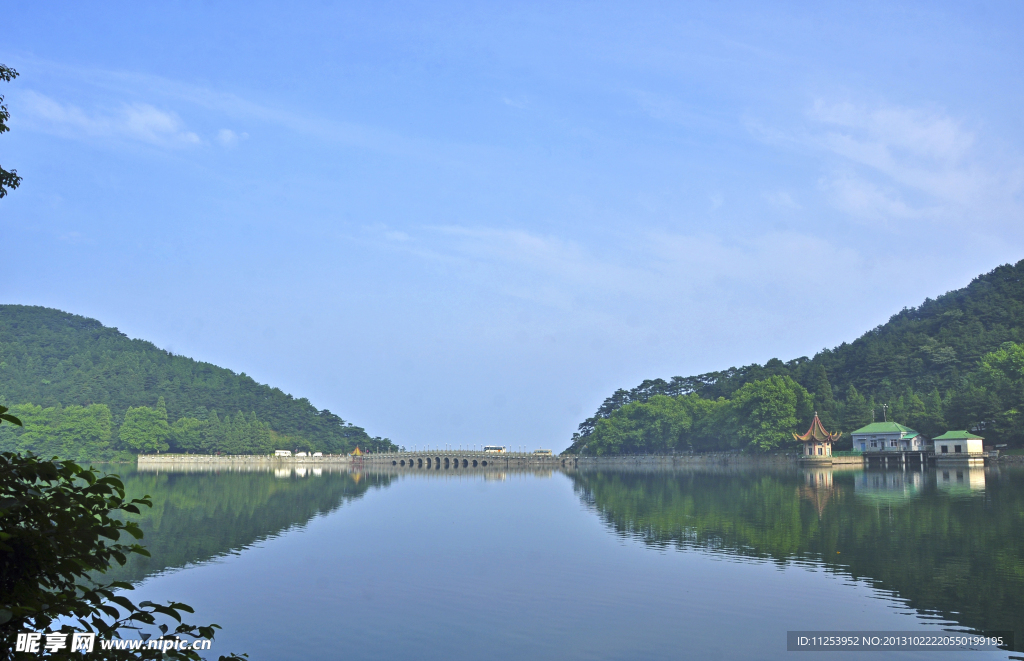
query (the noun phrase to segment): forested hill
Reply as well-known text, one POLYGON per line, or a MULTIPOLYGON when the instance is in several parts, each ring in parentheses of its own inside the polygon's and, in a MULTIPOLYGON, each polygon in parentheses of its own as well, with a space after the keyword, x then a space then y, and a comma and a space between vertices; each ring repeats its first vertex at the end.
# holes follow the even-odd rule
POLYGON ((595 415, 582 423, 569 450, 630 451, 758 446, 764 450, 784 444, 789 420, 775 425, 773 440, 749 428, 745 437, 741 417, 756 409, 765 414, 768 399, 786 400, 796 419, 792 426, 804 431, 815 408, 828 428, 849 432, 876 417, 903 422, 931 436, 949 428, 982 430, 988 442, 1023 443, 1024 405, 1024 260, 1014 265, 1005 265, 974 279, 968 286, 925 301, 917 308, 904 309, 851 343, 786 362, 778 360, 694 376, 647 380, 633 390, 619 390, 606 400, 595 415), (725 402, 719 411, 711 402, 725 402))
POLYGON ((104 327, 99 321, 53 309, 15 305, 0 305, 0 404, 8 406, 27 423, 24 431, 4 425, 0 449, 30 449, 53 452, 55 439, 63 435, 61 455, 81 455, 83 445, 92 444, 94 449, 148 451, 165 449, 190 451, 269 452, 277 446, 337 453, 360 447, 391 446, 387 439, 375 438, 327 410, 319 410, 303 397, 299 399, 230 370, 161 350, 149 342, 129 338, 115 328, 104 327))

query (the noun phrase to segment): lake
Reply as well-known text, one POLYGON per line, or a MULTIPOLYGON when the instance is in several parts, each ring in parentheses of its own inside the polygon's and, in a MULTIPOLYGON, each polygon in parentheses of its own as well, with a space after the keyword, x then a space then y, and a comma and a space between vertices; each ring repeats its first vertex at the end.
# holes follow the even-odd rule
MULTIPOLYGON (((192 621, 222 624, 212 652, 248 652, 251 659, 699 659, 864 658, 853 652, 786 652, 787 630, 973 631, 1016 630, 1018 651, 1024 639, 1024 471, 996 468, 896 472, 781 469, 729 469, 663 472, 620 471, 491 473, 303 471, 142 472, 118 466, 131 496, 151 495, 155 506, 140 518, 152 559, 137 558, 113 575, 137 583, 132 599, 181 600, 197 609, 192 621)), ((941 659, 1023 658, 1015 652, 944 652, 941 659)), ((929 659, 930 653, 902 651, 875 658, 929 659)))

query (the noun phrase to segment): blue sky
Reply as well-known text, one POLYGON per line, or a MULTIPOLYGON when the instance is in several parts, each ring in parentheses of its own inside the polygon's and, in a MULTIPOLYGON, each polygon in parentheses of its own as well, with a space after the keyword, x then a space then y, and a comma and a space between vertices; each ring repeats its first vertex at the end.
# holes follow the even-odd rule
POLYGON ((429 3, 23 3, 6 8, 0 60, 22 74, 4 88, 13 130, 0 137, 0 164, 24 176, 23 186, 0 203, 0 231, 8 248, 0 264, 3 302, 43 305, 83 314, 173 351, 250 374, 404 445, 501 443, 562 449, 578 423, 617 387, 632 387, 645 378, 686 375, 779 357, 787 360, 853 339, 900 309, 968 283, 973 276, 1024 257, 1023 5, 1016 3, 429 3))

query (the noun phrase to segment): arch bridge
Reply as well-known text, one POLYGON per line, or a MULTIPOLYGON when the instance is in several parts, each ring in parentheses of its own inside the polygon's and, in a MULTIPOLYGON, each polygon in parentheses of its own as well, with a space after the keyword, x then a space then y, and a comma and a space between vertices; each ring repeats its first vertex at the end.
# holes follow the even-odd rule
POLYGON ((445 450, 426 450, 411 452, 374 453, 364 455, 360 458, 364 465, 386 466, 395 469, 446 471, 523 468, 576 468, 577 457, 573 456, 541 455, 528 452, 507 452, 497 453, 477 451, 445 450))

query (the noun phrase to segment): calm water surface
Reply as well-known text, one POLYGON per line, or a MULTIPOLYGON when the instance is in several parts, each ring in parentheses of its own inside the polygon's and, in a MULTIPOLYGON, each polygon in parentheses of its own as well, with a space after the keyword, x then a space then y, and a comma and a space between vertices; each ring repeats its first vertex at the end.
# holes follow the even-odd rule
MULTIPOLYGON (((741 471, 440 474, 320 472, 121 472, 132 495, 151 494, 155 507, 141 518, 152 559, 127 566, 116 576, 137 582, 134 599, 183 600, 197 609, 194 620, 222 624, 213 652, 246 651, 252 659, 764 659, 865 658, 857 653, 787 653, 786 630, 1016 630, 1018 651, 1024 640, 1024 472, 996 468, 938 472, 741 471)), ((941 659, 1024 658, 1019 652, 944 652, 941 659)), ((931 659, 928 653, 877 654, 871 658, 931 659)))

